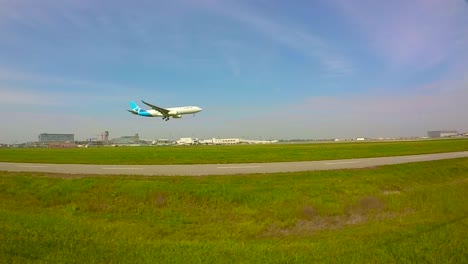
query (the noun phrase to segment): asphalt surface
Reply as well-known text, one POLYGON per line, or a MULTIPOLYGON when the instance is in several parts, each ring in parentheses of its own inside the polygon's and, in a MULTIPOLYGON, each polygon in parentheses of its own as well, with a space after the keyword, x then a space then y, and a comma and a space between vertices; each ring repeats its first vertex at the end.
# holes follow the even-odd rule
POLYGON ((463 152, 457 152, 433 154, 387 157, 353 159, 291 162, 263 163, 231 164, 208 164, 186 165, 92 165, 70 164, 49 164, 27 163, 16 163, 0 162, 0 171, 29 172, 39 172, 88 175, 139 175, 162 176, 193 176, 216 175, 250 174, 259 173, 292 172, 326 170, 363 168, 395 164, 436 160, 457 158, 462 157, 468 157, 468 151, 463 152))

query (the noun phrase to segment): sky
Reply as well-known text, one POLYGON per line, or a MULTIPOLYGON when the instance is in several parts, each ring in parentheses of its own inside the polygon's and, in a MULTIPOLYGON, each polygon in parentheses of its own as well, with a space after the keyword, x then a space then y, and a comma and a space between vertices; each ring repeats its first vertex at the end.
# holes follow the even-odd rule
POLYGON ((362 0, 300 0, 290 1, 268 0, 159 0, 155 1, 85 0, 0 0, 0 143, 36 141, 40 133, 74 133, 76 141, 99 137, 103 131, 109 131, 110 139, 138 133, 142 139, 193 137, 203 138, 298 139, 425 136, 428 130, 455 130, 468 133, 468 0, 406 0, 384 1, 362 0), (193 105, 203 108, 202 112, 166 122, 159 118, 144 118, 127 113, 131 101, 143 100, 162 107, 193 105))

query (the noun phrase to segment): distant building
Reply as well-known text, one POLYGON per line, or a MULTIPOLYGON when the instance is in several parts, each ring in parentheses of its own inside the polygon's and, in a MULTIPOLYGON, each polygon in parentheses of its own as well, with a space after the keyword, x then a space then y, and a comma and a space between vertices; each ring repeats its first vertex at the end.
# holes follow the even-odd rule
POLYGON ((109 140, 109 131, 105 131, 104 134, 104 141, 106 144, 109 140))
POLYGON ((214 145, 226 145, 239 144, 241 143, 241 139, 237 138, 233 138, 219 139, 213 138, 212 140, 214 145))
POLYGON ((250 140, 238 138, 227 138, 223 139, 211 138, 213 139, 200 140, 199 142, 200 144, 213 145, 224 145, 245 144, 269 144, 276 143, 279 141, 277 140, 250 140))
POLYGON ((165 145, 171 145, 175 143, 169 139, 155 139, 157 140, 153 140, 152 143, 154 145, 164 146, 165 145))
POLYGON ((180 145, 192 145, 199 144, 199 140, 196 138, 181 138, 175 142, 177 143, 175 144, 180 145))
POLYGON ((74 142, 74 134, 53 134, 43 133, 39 135, 38 140, 41 143, 67 143, 74 142))
POLYGON ((53 134, 43 133, 38 136, 39 146, 45 146, 51 148, 69 148, 76 147, 74 139, 74 134, 53 134))
POLYGON ((454 130, 445 130, 441 131, 428 131, 427 133, 429 138, 437 138, 450 137, 457 136, 458 134, 458 132, 454 130))
POLYGON ((138 144, 140 141, 139 135, 137 134, 133 135, 135 136, 125 136, 118 138, 112 140, 112 143, 116 145, 123 145, 134 144, 138 144))

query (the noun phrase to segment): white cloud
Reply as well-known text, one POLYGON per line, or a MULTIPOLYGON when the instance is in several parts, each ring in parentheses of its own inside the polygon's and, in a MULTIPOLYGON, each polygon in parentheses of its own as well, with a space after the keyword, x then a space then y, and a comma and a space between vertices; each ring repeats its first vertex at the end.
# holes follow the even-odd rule
POLYGON ((0 104, 9 106, 16 105, 20 106, 27 105, 52 106, 61 104, 63 95, 59 95, 55 93, 44 93, 37 91, 7 87, 0 87, 0 104))
POLYGON ((255 12, 253 8, 248 9, 237 2, 218 2, 206 1, 204 7, 207 9, 238 21, 268 37, 272 40, 298 52, 311 59, 318 61, 322 66, 326 74, 341 75, 352 73, 354 70, 354 66, 351 61, 346 58, 337 51, 332 48, 333 45, 325 39, 307 30, 299 24, 276 20, 259 12, 255 12))
POLYGON ((126 101, 132 98, 136 94, 141 93, 141 89, 136 87, 130 87, 117 84, 80 80, 69 78, 11 70, 0 66, 0 81, 14 84, 0 85, 0 92, 1 96, 0 101, 5 103, 32 104, 40 105, 51 104, 55 105, 60 104, 74 104, 81 101, 82 102, 99 101, 103 102, 116 101, 126 101), (60 88, 60 90, 37 88, 45 86, 55 86, 60 88))
POLYGON ((446 60, 453 54, 457 54, 465 49, 455 44, 460 41, 467 42, 461 37, 466 35, 466 25, 468 21, 468 5, 458 0, 450 0, 378 1, 359 0, 355 1, 337 0, 333 2, 357 30, 365 35, 371 47, 390 65, 397 67, 409 67, 424 70, 434 66, 446 60))
POLYGON ((257 114, 253 113, 250 118, 232 121, 224 130, 238 131, 238 134, 255 135, 260 135, 264 138, 333 138, 368 137, 424 136, 428 130, 453 129, 463 132, 468 132, 468 111, 465 111, 468 100, 468 78, 457 81, 445 81, 422 86, 415 89, 417 93, 384 94, 364 95, 344 95, 311 97, 296 105, 288 105, 278 106, 277 110, 266 113, 257 114))

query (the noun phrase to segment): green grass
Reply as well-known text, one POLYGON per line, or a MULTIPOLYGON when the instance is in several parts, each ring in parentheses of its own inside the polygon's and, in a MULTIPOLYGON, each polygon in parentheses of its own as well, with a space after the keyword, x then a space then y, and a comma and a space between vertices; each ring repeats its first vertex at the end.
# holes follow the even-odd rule
POLYGON ((468 158, 387 166, 370 169, 327 171, 239 176, 171 177, 94 177, 78 178, 68 175, 33 173, 0 173, 0 261, 8 263, 30 262, 35 263, 65 262, 88 263, 98 262, 115 263, 307 263, 315 262, 350 263, 463 263, 468 257, 468 158))
POLYGON ((273 162, 344 159, 353 158, 380 157, 432 153, 463 151, 468 151, 468 139, 456 139, 452 140, 429 140, 394 142, 369 142, 345 143, 297 144, 251 145, 221 146, 183 146, 161 147, 133 147, 73 149, 0 149, 0 161, 9 162, 54 163, 100 164, 191 164, 273 162))

